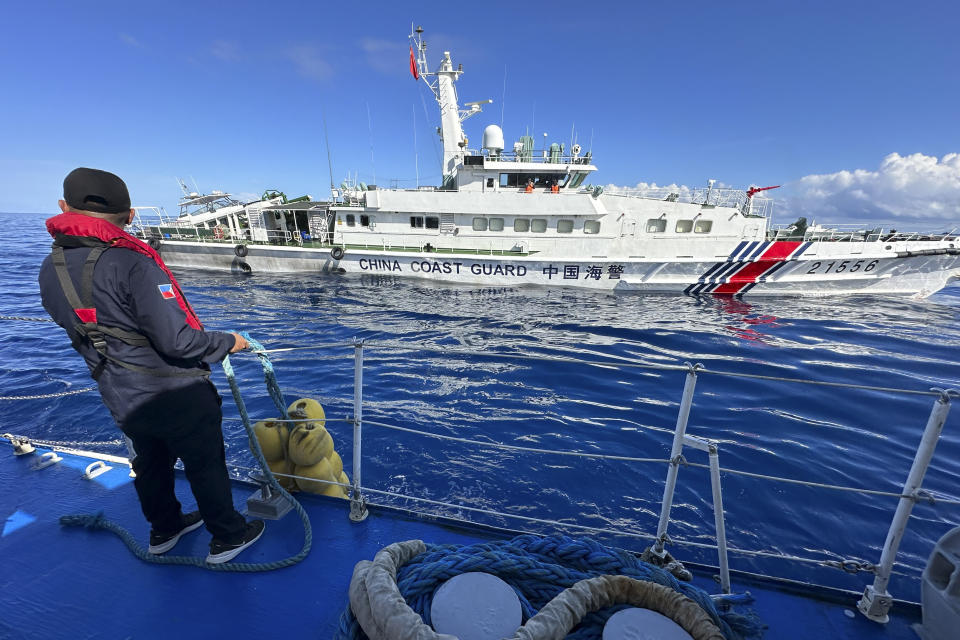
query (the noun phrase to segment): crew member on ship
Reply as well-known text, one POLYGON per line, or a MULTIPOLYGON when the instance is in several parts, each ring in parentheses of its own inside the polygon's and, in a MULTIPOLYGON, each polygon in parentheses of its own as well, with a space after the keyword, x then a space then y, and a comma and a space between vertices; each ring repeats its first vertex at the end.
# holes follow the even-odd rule
POLYGON ((157 252, 122 229, 135 215, 125 183, 116 174, 80 167, 66 176, 59 206, 62 212, 45 223, 54 240, 52 253, 43 262, 39 277, 43 306, 68 335, 74 348, 82 355, 106 405, 121 430, 133 443, 134 484, 144 515, 151 526, 149 552, 157 555, 172 549, 182 535, 205 524, 212 537, 207 563, 227 562, 262 536, 265 524, 260 520, 248 521, 234 508, 221 428, 221 398, 209 379, 211 363, 221 361, 226 355, 247 348, 247 342, 240 334, 206 331, 157 252), (174 491, 174 463, 180 458, 199 510, 184 514, 174 491))
POLYGON ((533 193, 534 187, 534 183, 532 179, 528 179, 525 189, 525 193, 533 193))

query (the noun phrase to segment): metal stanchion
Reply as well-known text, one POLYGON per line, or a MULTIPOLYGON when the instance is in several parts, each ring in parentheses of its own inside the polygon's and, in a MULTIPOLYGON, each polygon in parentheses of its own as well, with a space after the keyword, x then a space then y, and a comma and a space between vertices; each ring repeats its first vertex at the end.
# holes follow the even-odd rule
POLYGON ((950 409, 950 395, 957 395, 957 391, 933 389, 941 394, 934 403, 907 479, 903 487, 897 509, 894 515, 882 552, 874 583, 866 587, 862 597, 857 605, 860 612, 873 621, 887 623, 889 619, 888 613, 893 603, 892 597, 887 591, 893 564, 919 490, 934 453, 938 441, 950 409))
POLYGON ((368 512, 361 490, 361 454, 362 432, 362 393, 363 371, 363 349, 364 341, 356 338, 353 343, 355 351, 354 384, 353 442, 353 480, 350 495, 350 520, 354 522, 360 522, 366 519, 368 512))
POLYGON ((651 552, 662 556, 667 538, 667 531, 683 446, 684 438, 691 408, 695 388, 697 380, 697 371, 704 366, 700 364, 693 365, 687 362, 689 370, 686 376, 680 408, 678 415, 670 457, 671 462, 669 467, 661 505, 661 512, 657 532, 657 540, 651 552))

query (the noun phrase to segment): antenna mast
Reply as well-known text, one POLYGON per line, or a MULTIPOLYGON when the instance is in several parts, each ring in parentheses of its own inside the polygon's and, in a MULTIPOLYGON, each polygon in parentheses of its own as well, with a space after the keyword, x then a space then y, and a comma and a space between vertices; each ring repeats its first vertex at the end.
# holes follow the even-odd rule
POLYGON ((324 131, 325 143, 328 160, 328 165, 330 184, 330 192, 331 198, 334 198, 334 193, 335 189, 332 171, 332 165, 327 125, 324 112, 321 108, 321 113, 324 131))
POLYGON ((429 72, 425 55, 426 44, 422 37, 423 29, 418 26, 410 36, 411 46, 414 50, 414 62, 417 72, 415 76, 423 80, 434 95, 440 108, 441 125, 439 130, 443 143, 443 154, 442 173, 445 186, 454 183, 457 168, 467 151, 466 147, 467 143, 462 126, 463 121, 481 111, 481 104, 489 104, 493 100, 466 103, 463 110, 459 106, 455 83, 463 72, 462 65, 454 66, 449 52, 444 52, 442 61, 436 72, 429 72))

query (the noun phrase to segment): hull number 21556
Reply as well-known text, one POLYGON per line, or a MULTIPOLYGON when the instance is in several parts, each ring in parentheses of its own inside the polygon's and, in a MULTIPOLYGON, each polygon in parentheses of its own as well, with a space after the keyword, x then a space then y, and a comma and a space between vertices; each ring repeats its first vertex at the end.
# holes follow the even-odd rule
POLYGON ((811 274, 847 273, 864 272, 864 273, 873 271, 880 260, 876 259, 870 261, 862 260, 857 260, 829 261, 831 262, 821 261, 813 262, 806 273, 811 274))

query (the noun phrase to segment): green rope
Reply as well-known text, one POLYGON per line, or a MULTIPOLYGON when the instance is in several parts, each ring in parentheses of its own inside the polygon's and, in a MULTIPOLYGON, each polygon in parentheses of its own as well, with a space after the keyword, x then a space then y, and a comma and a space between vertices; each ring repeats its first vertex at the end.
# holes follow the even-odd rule
MULTIPOLYGON (((104 517, 102 512, 97 514, 74 514, 61 516, 59 523, 64 526, 83 526, 89 529, 111 531, 121 539, 135 556, 144 561, 159 564, 187 565, 201 567, 212 571, 235 572, 256 572, 273 570, 297 564, 307 556, 312 545, 312 528, 307 513, 298 502, 278 483, 266 462, 254 433, 232 366, 227 355, 222 364, 247 434, 251 451, 257 460, 272 491, 280 494, 289 501, 301 519, 304 527, 304 543, 300 552, 284 560, 262 563, 248 563, 232 562, 216 564, 209 564, 199 557, 156 555, 145 550, 127 530, 104 517)), ((248 342, 251 348, 255 350, 263 368, 269 394, 285 419, 288 417, 281 392, 272 365, 261 344, 244 332, 243 336, 248 342)))

